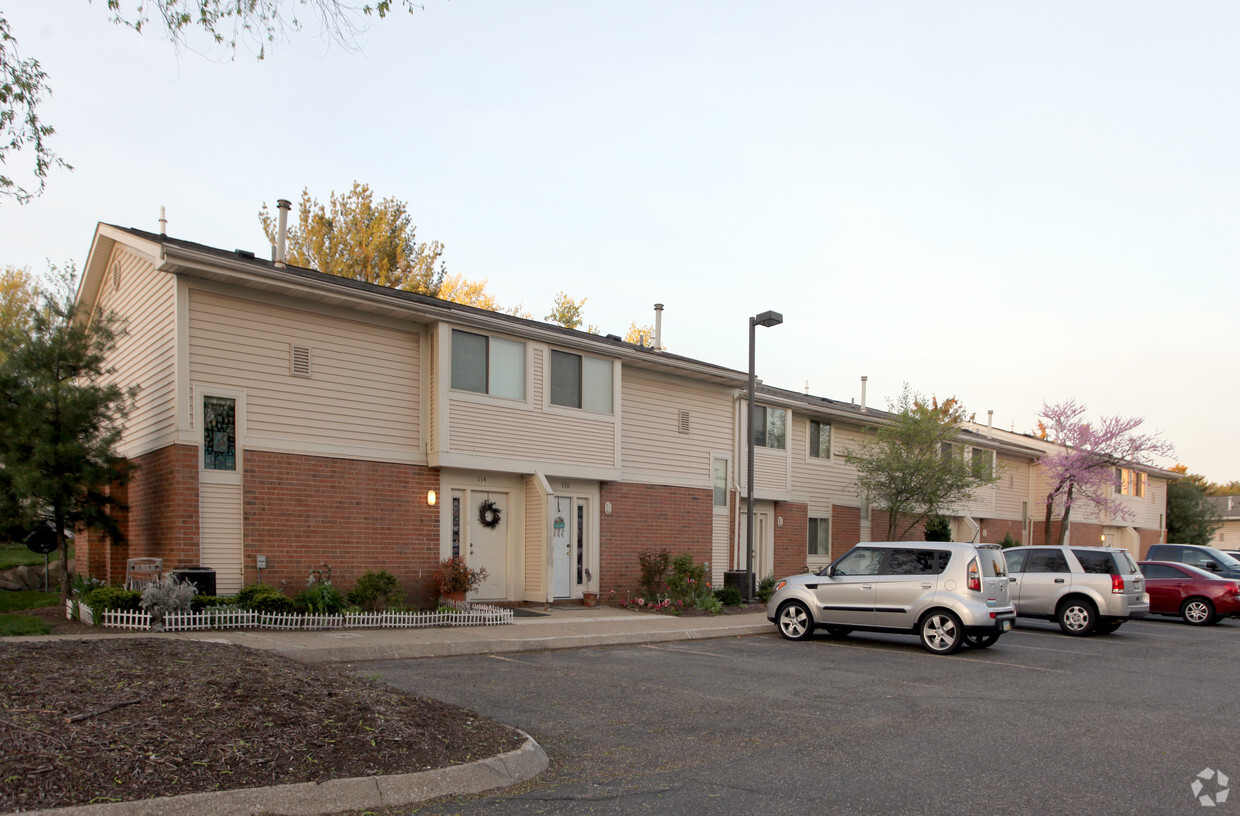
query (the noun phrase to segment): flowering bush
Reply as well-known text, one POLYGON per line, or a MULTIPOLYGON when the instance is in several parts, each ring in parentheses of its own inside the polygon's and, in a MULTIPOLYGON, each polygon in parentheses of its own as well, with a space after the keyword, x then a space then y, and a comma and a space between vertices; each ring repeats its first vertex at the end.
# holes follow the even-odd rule
POLYGON ((476 591, 488 575, 486 568, 473 569, 467 566, 461 558, 455 557, 443 560, 435 573, 434 578, 440 593, 455 592, 471 592, 476 591))

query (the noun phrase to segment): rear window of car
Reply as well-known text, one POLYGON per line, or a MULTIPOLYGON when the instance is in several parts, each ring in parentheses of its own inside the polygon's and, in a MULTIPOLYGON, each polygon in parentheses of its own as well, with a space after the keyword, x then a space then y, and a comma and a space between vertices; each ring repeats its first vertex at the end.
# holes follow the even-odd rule
POLYGON ((1127 551, 1113 554, 1117 563, 1118 571, 1121 574, 1136 574, 1140 571, 1136 562, 1127 551))
POLYGON ((1112 553, 1104 551, 1085 549, 1072 549, 1073 553, 1081 564, 1084 572, 1092 574, 1131 574, 1136 572, 1135 566, 1125 553, 1112 553))
POLYGON ((999 550, 985 549, 978 550, 978 552, 984 577, 1007 577, 1007 565, 1003 554, 999 550))
POLYGON ((887 564, 883 574, 898 575, 932 575, 941 574, 946 568, 951 556, 950 551, 898 548, 889 550, 887 564))
POLYGON ((1183 577, 1183 573, 1179 570, 1170 566, 1159 564, 1144 564, 1141 569, 1147 579, 1159 580, 1170 579, 1179 579, 1183 577))

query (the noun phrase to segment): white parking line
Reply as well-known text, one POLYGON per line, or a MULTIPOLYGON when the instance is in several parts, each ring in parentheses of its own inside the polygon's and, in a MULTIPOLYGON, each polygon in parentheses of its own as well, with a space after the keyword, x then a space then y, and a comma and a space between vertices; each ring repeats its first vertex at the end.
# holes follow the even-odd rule
POLYGON ((1076 655, 1096 656, 1099 657, 1104 656, 1103 653, 1087 652, 1072 650, 1030 646, 1025 646, 1007 643, 1006 640, 1002 643, 1002 647, 1053 652, 1076 655))
MULTIPOLYGON (((950 658, 951 660, 983 663, 987 665, 998 665, 1054 673, 1071 674, 1072 672, 1065 670, 1052 669, 1043 667, 992 660, 963 657, 958 653, 950 658)), ((849 648, 863 650, 873 650, 898 644, 875 642, 871 645, 852 644, 824 641, 819 641, 827 645, 842 648, 849 648)), ((892 654, 902 654, 910 656, 939 659, 940 655, 934 655, 921 651, 917 652, 893 651, 892 654)))

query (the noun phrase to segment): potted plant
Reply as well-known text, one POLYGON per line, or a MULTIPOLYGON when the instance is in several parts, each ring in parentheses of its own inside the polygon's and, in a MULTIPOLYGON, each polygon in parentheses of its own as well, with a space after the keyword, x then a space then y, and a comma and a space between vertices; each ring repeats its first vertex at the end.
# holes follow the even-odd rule
POLYGON ((464 601, 466 593, 476 591, 487 577, 487 572, 486 568, 472 569, 459 557, 452 557, 442 561, 434 575, 441 599, 464 601))
POLYGON ((587 568, 584 572, 586 580, 586 586, 583 592, 583 605, 587 607, 593 607, 598 605, 598 592, 591 589, 590 584, 592 577, 590 570, 587 568))

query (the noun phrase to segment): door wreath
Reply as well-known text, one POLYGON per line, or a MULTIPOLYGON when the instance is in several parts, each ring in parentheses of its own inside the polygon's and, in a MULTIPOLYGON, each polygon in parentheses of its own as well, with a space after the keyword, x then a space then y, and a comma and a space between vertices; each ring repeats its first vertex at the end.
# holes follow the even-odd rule
POLYGON ((501 520, 501 511, 492 500, 484 499, 479 506, 479 520, 482 525, 489 529, 497 527, 501 520))

